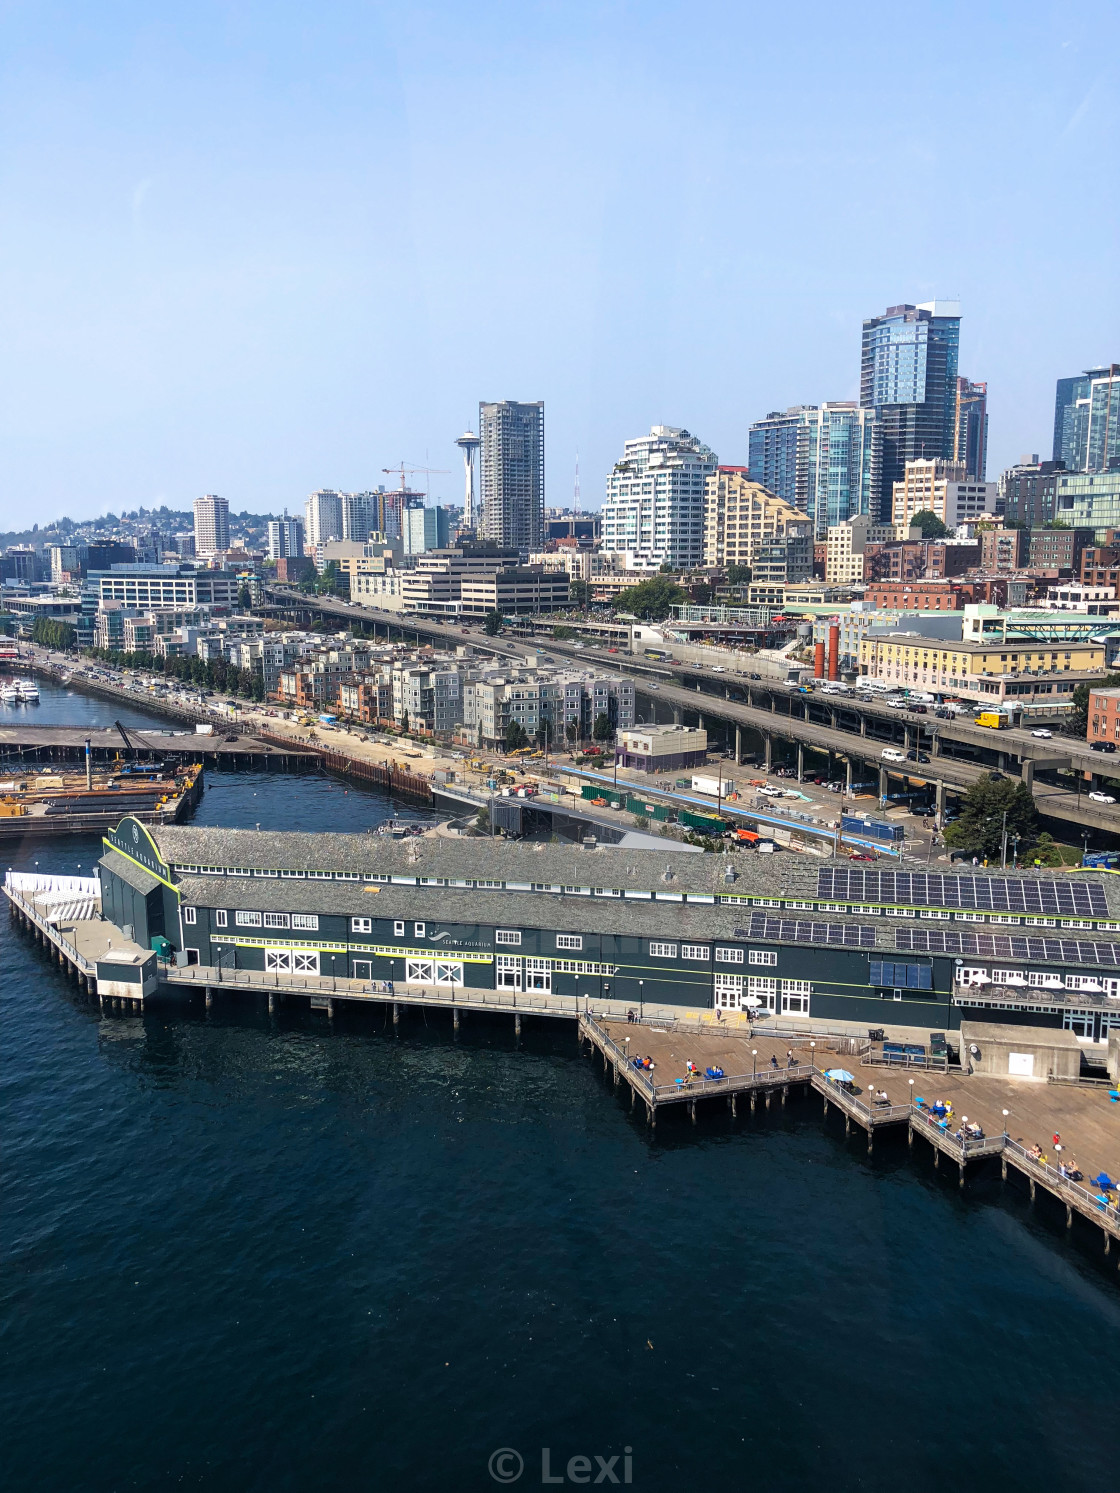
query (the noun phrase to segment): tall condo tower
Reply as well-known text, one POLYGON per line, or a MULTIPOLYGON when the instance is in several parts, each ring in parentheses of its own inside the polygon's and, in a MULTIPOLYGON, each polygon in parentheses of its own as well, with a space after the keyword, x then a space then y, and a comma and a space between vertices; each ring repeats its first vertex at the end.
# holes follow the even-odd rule
POLYGON ((209 494, 194 501, 194 523, 196 554, 208 555, 227 550, 229 546, 229 514, 228 501, 220 496, 209 494))
POLYGON ((544 401, 530 402, 503 401, 479 404, 481 522, 479 526, 480 537, 504 546, 515 547, 526 553, 542 548, 544 529, 544 401))
POLYGON ((481 444, 480 437, 467 430, 456 442, 462 453, 465 469, 464 528, 473 529, 475 525, 475 489, 474 470, 475 456, 481 444))
POLYGON ((903 480, 907 461, 922 459, 952 460, 956 443, 958 357, 961 311, 958 302, 935 301, 888 307, 884 314, 863 321, 860 406, 875 408, 882 431, 881 509, 875 518, 888 514, 895 481, 903 480))

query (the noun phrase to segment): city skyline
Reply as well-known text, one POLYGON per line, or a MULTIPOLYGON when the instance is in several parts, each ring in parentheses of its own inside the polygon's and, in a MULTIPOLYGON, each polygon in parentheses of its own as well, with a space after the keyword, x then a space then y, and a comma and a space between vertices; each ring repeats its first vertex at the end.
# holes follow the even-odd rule
MULTIPOLYGON (((457 436, 474 423, 478 398, 543 398, 549 410, 547 489, 554 504, 572 492, 578 448, 586 506, 596 505, 620 443, 657 423, 697 430, 725 462, 746 464, 748 426, 772 409, 859 398, 858 328, 888 305, 955 297, 964 309, 961 372, 989 385, 989 476, 1050 443, 1056 380, 1118 357, 1120 304, 1108 281, 1070 260, 1065 234, 1022 232, 1059 170, 1067 202, 1092 201, 1095 233, 1108 237, 1120 206, 1120 185, 1096 163, 1115 111, 1115 86, 1101 70, 1118 17, 1057 16, 1041 5, 969 17, 966 49, 954 14, 840 13, 810 4, 795 53, 784 16, 751 8, 650 4, 641 15, 589 6, 509 14, 443 5, 395 15, 337 3, 311 17, 284 3, 230 26, 225 11, 205 0, 188 15, 160 19, 127 2, 92 33, 78 7, 63 2, 10 15, 5 26, 6 172, 6 358, 0 450, 0 527, 30 507, 38 521, 227 494, 235 508, 281 509, 325 483, 356 492, 392 460, 458 470, 457 436), (658 233, 634 233, 635 193, 654 174, 694 185, 696 201, 658 233), (789 194, 790 172, 828 157, 845 180, 834 231, 821 233, 821 194, 789 194), (716 60, 753 78, 749 110, 702 82, 716 60), (473 167, 483 159, 508 214, 479 214, 473 167), (923 85, 898 58, 933 55, 954 59, 923 85), (758 232, 758 204, 779 198, 787 205, 775 231, 758 232), (969 151, 953 148, 952 118, 969 119, 969 151), (858 80, 877 77, 875 111, 858 80), (696 86, 679 89, 680 67, 690 67, 696 86)), ((432 498, 454 500, 462 479, 435 480, 432 498)))

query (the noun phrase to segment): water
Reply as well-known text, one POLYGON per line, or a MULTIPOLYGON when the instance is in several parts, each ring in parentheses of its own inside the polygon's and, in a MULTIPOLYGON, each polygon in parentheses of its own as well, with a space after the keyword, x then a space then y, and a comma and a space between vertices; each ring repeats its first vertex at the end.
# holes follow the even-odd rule
MULTIPOLYGON (((0 1120, 3 1137, 0 1418, 6 1486, 18 1490, 494 1489, 487 1461, 498 1448, 515 1448, 527 1462, 517 1488, 540 1488, 542 1447, 559 1477, 573 1456, 631 1459, 633 1487, 651 1490, 856 1488, 1077 1489, 1099 1484, 1120 1385, 1114 1347, 1120 1296, 1090 1231, 1065 1232, 993 1176, 977 1178, 964 1195, 920 1153, 878 1142, 875 1163, 810 1101, 751 1117, 662 1118, 654 1139, 562 1025, 527 1026, 520 1050, 508 1025, 468 1014, 457 1043, 443 1017, 410 1014, 396 1037, 378 1012, 345 1012, 334 1023, 295 1008, 274 1018, 248 1004, 151 1009, 143 1019, 103 1019, 5 919, 0 927, 0 1120)), ((228 774, 210 782, 198 822, 351 828, 403 807, 324 779, 228 774)), ((60 871, 92 863, 96 842, 60 841, 45 850, 60 871)))
POLYGON ((37 703, 13 703, 0 701, 0 726, 25 725, 30 726, 111 727, 117 719, 127 728, 183 731, 183 724, 138 705, 105 699, 62 686, 43 678, 36 678, 41 700, 37 703))

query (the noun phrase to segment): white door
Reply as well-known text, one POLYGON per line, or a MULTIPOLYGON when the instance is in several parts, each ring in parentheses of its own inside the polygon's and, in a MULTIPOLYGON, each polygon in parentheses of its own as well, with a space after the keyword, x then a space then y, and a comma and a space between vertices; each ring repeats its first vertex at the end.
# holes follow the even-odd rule
POLYGON ((320 956, 318 950, 292 950, 292 964, 293 972, 298 972, 317 975, 320 973, 320 956))
POLYGON ((520 992, 523 988, 523 960, 520 956, 498 955, 496 959, 496 985, 498 989, 510 990, 520 992))
POLYGON ((743 976, 716 974, 714 980, 714 1004, 717 1009, 736 1011, 740 1010, 742 1005, 743 976))
POLYGON ((265 950, 265 972, 281 972, 290 973, 292 969, 292 950, 274 948, 265 950))
POLYGON ((552 972, 551 961, 547 959, 527 957, 525 961, 525 969, 524 984, 527 991, 550 993, 552 986, 552 972))
POLYGON ((353 960, 353 978, 361 980, 370 980, 372 977, 372 961, 368 960, 353 960))

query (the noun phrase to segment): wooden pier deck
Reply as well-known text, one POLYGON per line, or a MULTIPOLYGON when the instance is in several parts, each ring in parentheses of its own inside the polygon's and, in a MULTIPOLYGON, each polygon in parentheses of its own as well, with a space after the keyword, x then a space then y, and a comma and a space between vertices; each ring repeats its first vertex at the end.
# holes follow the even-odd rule
POLYGON ((253 766, 282 770, 317 769, 320 756, 295 744, 274 745, 238 731, 236 741, 225 741, 218 727, 212 734, 127 728, 129 746, 116 728, 84 728, 22 724, 0 726, 0 766, 7 772, 16 764, 58 762, 77 762, 84 759, 86 738, 90 738, 92 759, 99 764, 135 758, 201 760, 212 766, 253 766))

